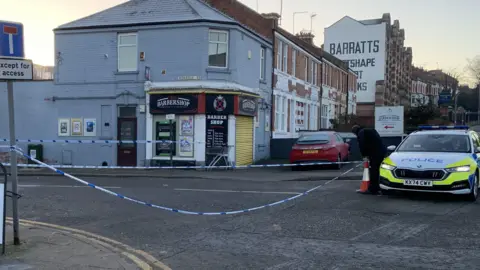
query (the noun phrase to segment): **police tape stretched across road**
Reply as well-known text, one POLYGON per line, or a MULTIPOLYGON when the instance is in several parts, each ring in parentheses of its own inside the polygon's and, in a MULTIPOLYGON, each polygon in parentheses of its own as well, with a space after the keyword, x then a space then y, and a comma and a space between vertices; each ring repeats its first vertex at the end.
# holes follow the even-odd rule
MULTIPOLYGON (((167 140, 73 140, 39 139, 16 139, 15 142, 18 143, 53 143, 76 144, 117 144, 121 143, 128 144, 135 143, 139 144, 162 143, 179 143, 179 141, 167 140)), ((0 138, 0 142, 4 142, 7 143, 11 141, 5 138, 0 138)), ((197 143, 206 143, 203 141, 194 141, 197 143)))
MULTIPOLYGON (((66 165, 48 164, 49 166, 53 166, 57 168, 68 169, 128 169, 147 170, 160 169, 164 170, 173 169, 238 169, 261 168, 290 167, 323 166, 329 165, 344 164, 357 164, 363 161, 344 161, 342 162, 317 162, 305 163, 283 164, 275 164, 253 165, 232 165, 210 166, 146 166, 104 166, 82 165, 66 165)), ((35 164, 17 164, 18 167, 35 168, 43 168, 46 166, 35 164)), ((4 166, 11 166, 11 163, 5 163, 4 166)))
POLYGON ((171 212, 189 215, 207 215, 211 216, 218 215, 230 215, 253 212, 254 211, 278 205, 297 199, 310 193, 320 188, 325 185, 338 179, 342 176, 347 174, 352 171, 355 167, 349 170, 344 172, 331 180, 327 182, 312 188, 304 192, 294 196, 278 201, 272 203, 250 208, 232 211, 216 212, 197 212, 185 210, 177 209, 145 202, 131 197, 125 196, 102 187, 93 184, 83 180, 79 178, 57 169, 54 167, 44 163, 26 154, 20 149, 16 147, 11 147, 11 151, 16 151, 26 158, 35 162, 40 165, 49 169, 63 176, 65 176, 73 180, 85 185, 117 197, 123 199, 139 204, 171 212))

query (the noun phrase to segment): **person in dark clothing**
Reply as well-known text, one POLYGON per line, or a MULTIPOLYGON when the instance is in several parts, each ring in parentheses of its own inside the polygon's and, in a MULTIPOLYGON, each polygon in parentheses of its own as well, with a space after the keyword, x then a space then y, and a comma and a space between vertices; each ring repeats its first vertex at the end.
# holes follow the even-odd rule
POLYGON ((352 128, 352 131, 357 137, 360 150, 362 157, 369 159, 369 166, 370 164, 369 174, 370 178, 369 191, 370 194, 378 194, 380 191, 379 181, 380 167, 383 160, 387 155, 387 149, 383 143, 381 137, 375 129, 367 128, 363 128, 357 125, 352 128))

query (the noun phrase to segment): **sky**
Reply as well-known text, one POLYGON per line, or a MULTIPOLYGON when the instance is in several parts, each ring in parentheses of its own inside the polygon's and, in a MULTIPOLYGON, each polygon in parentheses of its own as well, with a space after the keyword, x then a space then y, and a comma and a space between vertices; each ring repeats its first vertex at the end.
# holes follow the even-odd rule
MULTIPOLYGON (((319 47, 323 42, 323 30, 346 15, 358 20, 380 18, 383 13, 390 13, 392 21, 398 19, 400 23, 400 27, 405 29, 406 39, 406 45, 413 48, 414 64, 428 69, 440 69, 461 74, 465 77, 465 67, 468 59, 480 54, 480 0, 474 0, 296 0, 283 0, 283 8, 281 13, 281 0, 239 0, 260 13, 276 12, 282 14, 281 26, 292 33, 293 29, 293 12, 309 12, 295 15, 295 32, 305 29, 310 30, 311 24, 313 32, 316 36, 315 43, 319 47), (318 14, 311 22, 310 18, 312 13, 318 14)), ((45 65, 53 65, 54 59, 54 42, 53 29, 62 24, 88 15, 126 1, 127 0, 84 0, 80 1, 68 0, 0 0, 2 8, 0 10, 0 20, 23 22, 25 29, 25 42, 26 56, 38 64, 45 65)))

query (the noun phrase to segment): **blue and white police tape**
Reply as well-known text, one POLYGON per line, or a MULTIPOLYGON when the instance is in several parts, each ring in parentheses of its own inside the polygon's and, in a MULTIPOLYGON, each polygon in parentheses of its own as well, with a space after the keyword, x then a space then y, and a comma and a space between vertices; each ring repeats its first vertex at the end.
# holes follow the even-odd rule
MULTIPOLYGON (((355 164, 363 162, 361 161, 346 161, 344 162, 317 162, 307 163, 285 164, 276 164, 254 165, 250 165, 212 166, 134 166, 102 166, 80 165, 64 165, 48 164, 51 166, 55 166, 56 168, 69 169, 136 169, 140 170, 159 169, 238 169, 261 168, 290 167, 305 166, 312 166, 344 164, 355 164)), ((45 166, 34 164, 17 164, 17 166, 22 167, 38 168, 42 168, 45 166)), ((5 166, 10 166, 10 164, 6 162, 5 166)))
POLYGON ((236 214, 247 213, 266 208, 278 205, 297 199, 310 193, 320 188, 325 185, 338 179, 342 176, 352 171, 355 167, 326 182, 326 183, 319 185, 299 194, 276 202, 246 209, 237 210, 233 211, 215 212, 197 212, 191 211, 172 208, 170 207, 153 204, 120 194, 99 186, 97 186, 67 173, 57 169, 36 159, 29 156, 19 149, 14 147, 13 149, 25 157, 61 175, 88 186, 106 193, 117 197, 123 199, 139 204, 154 208, 176 213, 184 214, 189 215, 206 215, 210 216, 223 215, 232 215, 236 214))
MULTIPOLYGON (((136 144, 157 143, 165 143, 178 142, 180 141, 164 140, 60 140, 40 139, 16 139, 15 141, 18 143, 53 143, 76 144, 117 144, 122 143, 127 144, 138 143, 136 144)), ((10 142, 10 139, 0 139, 0 142, 10 142)), ((206 143, 203 141, 194 141, 197 143, 206 143)))

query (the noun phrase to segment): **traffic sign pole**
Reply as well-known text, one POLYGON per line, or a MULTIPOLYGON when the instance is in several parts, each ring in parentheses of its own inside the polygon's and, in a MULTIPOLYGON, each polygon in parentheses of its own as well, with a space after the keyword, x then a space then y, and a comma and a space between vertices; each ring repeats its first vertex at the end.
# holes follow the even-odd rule
POLYGON ((0 21, 0 56, 2 63, 0 67, 0 80, 7 80, 8 103, 9 119, 10 143, 11 149, 10 153, 12 192, 12 205, 14 244, 20 246, 18 206, 18 181, 17 158, 17 152, 12 149, 16 146, 14 103, 13 82, 19 80, 33 80, 33 65, 32 61, 25 59, 24 48, 23 26, 21 23, 4 21, 0 21))
MULTIPOLYGON (((19 227, 18 206, 18 196, 17 198, 18 190, 18 185, 17 162, 17 153, 12 149, 10 153, 12 191, 12 205, 13 223, 14 241, 14 245, 20 245, 19 227)), ((13 85, 13 81, 9 80, 7 83, 8 99, 9 119, 10 141, 10 146, 14 148, 16 143, 15 124, 14 106, 13 85)))

